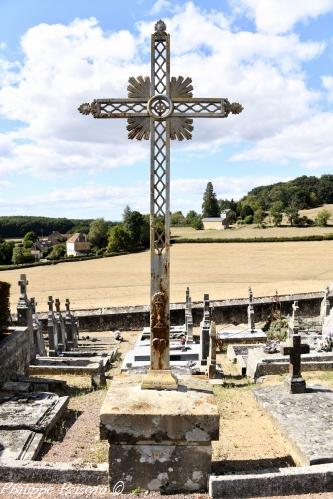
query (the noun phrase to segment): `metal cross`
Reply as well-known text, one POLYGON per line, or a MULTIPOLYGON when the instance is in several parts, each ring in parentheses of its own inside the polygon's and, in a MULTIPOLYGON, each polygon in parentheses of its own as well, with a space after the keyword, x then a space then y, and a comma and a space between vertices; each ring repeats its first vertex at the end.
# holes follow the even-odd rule
POLYGON ((301 335, 295 333, 292 337, 292 346, 288 346, 282 345, 281 352, 282 350, 283 355, 289 355, 290 357, 289 367, 289 371, 291 378, 299 378, 301 375, 301 354, 309 353, 310 349, 309 344, 301 344, 301 335))
POLYGON ((150 238, 151 260, 151 298, 150 319, 151 341, 150 371, 152 382, 150 387, 147 381, 144 388, 174 388, 175 383, 169 375, 170 387, 166 379, 166 372, 170 372, 169 347, 170 314, 169 309, 169 265, 170 225, 170 140, 192 139, 193 118, 226 118, 230 113, 239 114, 243 108, 239 103, 230 103, 226 98, 192 98, 192 79, 181 77, 170 77, 170 35, 166 33, 166 24, 161 20, 155 24, 155 31, 151 37, 151 77, 129 77, 128 99, 96 99, 91 103, 80 104, 79 111, 86 115, 92 114, 94 118, 127 118, 128 139, 150 139, 151 156, 150 167, 150 238), (163 379, 157 375, 159 371, 164 372, 163 379))

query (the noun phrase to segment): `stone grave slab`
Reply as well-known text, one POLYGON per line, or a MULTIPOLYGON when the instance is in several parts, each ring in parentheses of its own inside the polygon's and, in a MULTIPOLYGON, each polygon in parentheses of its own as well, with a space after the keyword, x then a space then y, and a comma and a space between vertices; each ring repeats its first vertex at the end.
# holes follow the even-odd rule
POLYGON ((310 385, 305 393, 291 394, 281 385, 266 387, 254 390, 254 395, 259 404, 273 419, 291 446, 291 453, 297 465, 305 466, 333 462, 333 391, 321 385, 310 385))
POLYGON ((252 330, 248 328, 242 329, 237 329, 232 327, 228 327, 218 331, 217 335, 217 339, 225 343, 253 343, 251 342, 265 343, 267 339, 267 335, 262 329, 256 328, 252 330))
POLYGON ((44 436, 43 434, 28 430, 16 430, 12 431, 8 430, 0 430, 0 461, 15 460, 34 460, 37 456, 43 442, 44 436))
POLYGON ((18 394, 7 392, 0 392, 0 430, 6 430, 11 431, 23 429, 46 434, 51 429, 61 416, 68 405, 69 397, 60 397, 54 393, 44 392, 40 392, 22 393, 18 394))
MULTIPOLYGON (((264 352, 263 348, 261 348, 248 350, 247 367, 247 376, 255 380, 262 376, 288 373, 289 368, 289 356, 279 353, 269 354, 264 352)), ((311 353, 302 355, 302 371, 325 370, 333 370, 333 352, 320 352, 310 351, 311 353)))

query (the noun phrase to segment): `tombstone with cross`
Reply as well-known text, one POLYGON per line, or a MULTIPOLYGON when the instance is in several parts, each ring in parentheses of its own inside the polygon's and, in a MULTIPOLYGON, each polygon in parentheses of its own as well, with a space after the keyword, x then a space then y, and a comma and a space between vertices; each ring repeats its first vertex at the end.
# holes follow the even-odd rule
POLYGON ((288 338, 292 337, 295 332, 296 329, 299 330, 300 318, 301 317, 299 308, 298 301, 294 301, 292 305, 292 315, 288 322, 288 338))
POLYGON ((64 321, 61 312, 60 306, 60 302, 59 298, 56 298, 54 304, 55 302, 55 307, 56 311, 55 315, 57 334, 58 346, 58 350, 60 353, 66 350, 67 348, 66 335, 66 331, 64 321))
POLYGON ((17 306, 17 325, 23 327, 27 327, 29 336, 30 348, 30 357, 33 358, 35 354, 34 338, 33 334, 33 325, 32 310, 30 301, 27 295, 27 287, 29 283, 25 274, 21 274, 19 279, 18 284, 20 288, 19 298, 17 306))
POLYGON ((328 285, 325 289, 324 294, 323 300, 321 301, 320 314, 320 320, 322 324, 324 322, 326 317, 330 315, 331 304, 330 303, 330 289, 328 285))
POLYGON ((52 296, 48 296, 48 319, 47 324, 48 334, 49 346, 48 355, 51 356, 57 356, 58 352, 58 339, 56 321, 55 319, 53 307, 54 301, 52 296))
POLYGON ((248 327, 250 331, 255 331, 256 327, 255 326, 254 313, 253 298, 253 294, 252 289, 253 288, 249 287, 249 299, 247 312, 248 314, 248 327))
POLYGON ((45 356, 46 352, 43 334, 43 328, 41 323, 38 317, 36 310, 37 303, 34 297, 33 296, 30 300, 31 307, 32 313, 33 331, 35 350, 36 354, 40 355, 41 356, 45 356))
POLYGON ((77 348, 78 344, 78 332, 77 327, 74 316, 71 312, 70 307, 70 302, 69 298, 66 298, 65 305, 66 309, 65 318, 65 323, 67 342, 67 349, 70 350, 77 348))
POLYGON ((151 263, 150 308, 150 329, 151 333, 150 352, 150 368, 144 378, 142 388, 177 389, 178 384, 170 369, 170 351, 169 336, 170 330, 169 287, 170 259, 169 255, 170 243, 170 140, 187 140, 192 138, 193 118, 226 118, 230 114, 239 114, 243 108, 239 103, 230 103, 226 98, 192 98, 192 79, 180 76, 170 77, 170 38, 164 22, 161 20, 156 23, 154 32, 151 37, 151 77, 129 77, 128 98, 120 99, 96 99, 91 103, 84 103, 79 106, 79 111, 86 116, 90 114, 95 118, 126 118, 128 123, 127 127, 129 139, 150 139, 150 149, 151 153, 150 166, 150 241, 151 263))
POLYGON ((301 374, 301 354, 309 353, 310 349, 309 344, 301 344, 301 336, 298 332, 298 328, 294 327, 294 333, 290 339, 291 345, 282 344, 280 348, 283 355, 290 355, 289 370, 289 375, 285 383, 287 388, 290 393, 304 393, 306 390, 306 384, 301 374))

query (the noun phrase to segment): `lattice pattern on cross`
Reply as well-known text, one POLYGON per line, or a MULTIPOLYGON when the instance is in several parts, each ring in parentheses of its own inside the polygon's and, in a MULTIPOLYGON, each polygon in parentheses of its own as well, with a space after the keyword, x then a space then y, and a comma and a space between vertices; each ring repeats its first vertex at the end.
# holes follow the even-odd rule
POLYGON ((170 37, 167 33, 165 23, 160 20, 155 24, 155 31, 151 37, 151 77, 129 77, 128 98, 122 99, 96 99, 89 103, 80 104, 79 111, 84 115, 92 114, 93 118, 126 118, 128 122, 127 127, 129 139, 150 139, 151 155, 150 188, 151 288, 151 370, 169 369, 169 330, 170 326, 169 301, 169 256, 170 234, 169 226, 170 208, 170 140, 188 140, 192 138, 193 118, 226 118, 230 113, 239 114, 243 108, 239 103, 231 103, 225 98, 192 98, 192 79, 181 77, 170 77, 170 37), (162 296, 164 301, 164 307, 160 307, 162 296), (154 323, 155 319, 159 321, 157 329, 154 323), (163 314, 153 307, 163 309, 163 314), (154 300, 158 293, 158 299, 154 300))

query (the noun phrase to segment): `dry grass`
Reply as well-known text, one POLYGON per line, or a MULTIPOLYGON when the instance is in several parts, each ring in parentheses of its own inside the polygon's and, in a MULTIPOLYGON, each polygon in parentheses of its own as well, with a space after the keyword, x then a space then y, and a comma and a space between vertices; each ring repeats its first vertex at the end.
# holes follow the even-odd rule
POLYGON ((172 227, 171 233, 172 237, 181 238, 199 239, 206 238, 230 239, 237 238, 245 239, 252 238, 281 237, 303 237, 311 235, 320 235, 333 233, 333 225, 325 227, 290 227, 290 226, 259 228, 255 225, 248 225, 244 226, 234 226, 226 230, 196 230, 190 227, 172 227))
MULTIPOLYGON (((201 301, 204 292, 209 293, 212 300, 235 297, 246 297, 250 283, 256 296, 273 295, 277 289, 280 294, 323 290, 328 283, 333 280, 332 256, 333 252, 333 241, 306 242, 222 244, 216 243, 174 245, 171 249, 171 302, 184 301, 185 287, 190 286, 193 301, 201 301)), ((66 297, 70 298, 73 309, 95 308, 122 305, 147 304, 149 300, 149 252, 140 253, 109 258, 25 269, 29 280, 28 294, 37 298, 39 312, 47 310, 47 298, 49 294, 60 298, 63 304, 66 297)), ((0 279, 12 283, 11 299, 12 311, 17 305, 19 288, 17 284, 21 270, 1 271, 0 279)))

